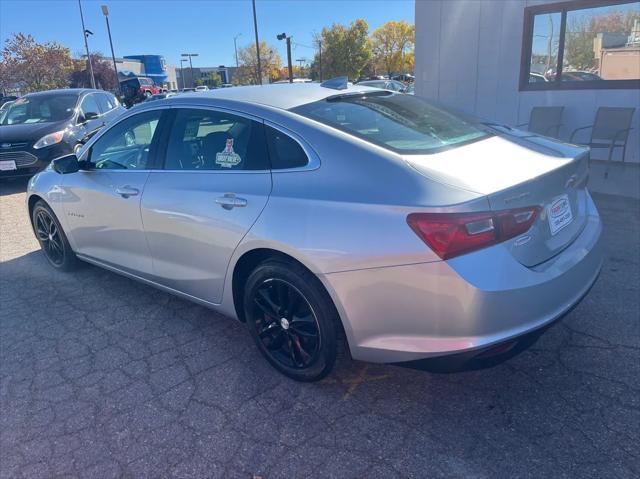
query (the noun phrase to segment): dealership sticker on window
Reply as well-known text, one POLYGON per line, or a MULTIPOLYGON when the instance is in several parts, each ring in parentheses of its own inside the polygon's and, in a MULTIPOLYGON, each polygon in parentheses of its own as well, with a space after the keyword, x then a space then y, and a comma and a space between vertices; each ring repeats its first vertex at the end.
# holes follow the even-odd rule
POLYGON ((216 153, 216 164, 217 164, 224 168, 230 168, 237 165, 242 161, 240 155, 234 152, 233 147, 234 138, 228 138, 226 141, 226 146, 223 152, 216 153))

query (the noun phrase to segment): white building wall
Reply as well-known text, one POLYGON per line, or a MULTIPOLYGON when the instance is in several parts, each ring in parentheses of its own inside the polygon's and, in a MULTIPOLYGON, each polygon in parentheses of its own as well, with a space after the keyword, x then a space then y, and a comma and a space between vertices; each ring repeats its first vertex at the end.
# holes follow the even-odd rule
MULTIPOLYGON (((637 108, 633 121, 626 161, 640 161, 640 90, 589 90, 519 91, 519 80, 525 7, 549 3, 559 3, 555 0, 416 0, 416 57, 415 62, 416 94, 493 121, 514 125, 528 122, 531 108, 535 106, 565 106, 560 137, 566 139, 576 127, 592 124, 598 106, 633 106, 637 108)), ((593 158, 606 158, 606 150, 594 150, 593 158)), ((613 159, 619 159, 619 149, 613 159)))

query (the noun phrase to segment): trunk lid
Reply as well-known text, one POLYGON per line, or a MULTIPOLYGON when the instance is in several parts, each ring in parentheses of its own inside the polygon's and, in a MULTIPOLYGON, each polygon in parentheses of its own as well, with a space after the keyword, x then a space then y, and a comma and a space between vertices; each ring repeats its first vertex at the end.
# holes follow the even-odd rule
POLYGON ((532 267, 545 261, 557 254, 573 242, 583 229, 586 222, 588 163, 588 149, 562 143, 548 138, 534 136, 529 133, 515 130, 505 130, 505 136, 494 136, 481 141, 432 155, 408 155, 403 158, 422 174, 435 180, 486 195, 491 209, 497 211, 532 206, 540 206, 539 216, 528 232, 503 243, 514 257, 525 266, 532 267))

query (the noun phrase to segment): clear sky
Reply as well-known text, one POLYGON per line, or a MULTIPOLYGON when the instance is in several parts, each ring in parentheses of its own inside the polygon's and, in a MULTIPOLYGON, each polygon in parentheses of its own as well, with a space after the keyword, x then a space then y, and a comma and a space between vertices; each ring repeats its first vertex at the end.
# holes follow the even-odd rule
MULTIPOLYGON (((170 65, 179 65, 180 53, 200 53, 193 66, 235 65, 233 37, 238 34, 238 49, 254 41, 251 0, 82 0, 86 28, 95 33, 89 39, 91 51, 98 51, 110 56, 106 24, 99 5, 106 4, 109 8, 111 28, 116 56, 139 54, 162 54, 170 65)), ((285 32, 293 37, 293 59, 303 58, 312 59, 315 51, 302 45, 312 46, 313 33, 334 22, 347 24, 356 18, 365 18, 372 30, 391 20, 414 21, 414 0, 256 0, 259 36, 279 50, 282 60, 286 62, 286 42, 275 39, 278 33, 285 32)), ((73 57, 85 53, 77 0, 0 0, 0 37, 3 46, 6 39, 17 32, 33 35, 39 42, 56 41, 70 48, 73 57)))

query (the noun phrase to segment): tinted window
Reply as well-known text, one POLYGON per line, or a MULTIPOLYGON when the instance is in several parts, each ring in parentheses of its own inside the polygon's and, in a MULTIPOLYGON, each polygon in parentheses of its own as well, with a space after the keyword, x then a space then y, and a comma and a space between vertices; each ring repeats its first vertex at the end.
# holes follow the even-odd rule
POLYGON ((396 82, 388 82, 386 86, 386 88, 394 91, 403 91, 405 87, 402 83, 396 82))
POLYGON ((101 94, 96 94, 98 102, 100 108, 103 113, 110 111, 113 107, 107 94, 99 93, 101 94))
POLYGON ((88 95, 82 100, 81 107, 83 114, 92 113, 99 115, 102 113, 98 105, 96 97, 98 95, 92 94, 88 95))
POLYGON ((88 160, 95 169, 144 169, 148 167, 149 153, 161 114, 160 110, 138 114, 115 125, 96 141, 90 150, 88 160))
POLYGON ((640 55, 638 49, 640 45, 640 2, 604 0, 588 2, 590 8, 585 8, 585 2, 564 2, 557 5, 528 7, 525 11, 525 49, 522 60, 531 59, 523 70, 528 76, 528 84, 538 83, 534 89, 594 87, 598 88, 619 86, 626 82, 633 88, 640 75, 640 55), (564 36, 559 35, 564 29, 564 36))
POLYGON ((2 125, 39 123, 61 121, 70 118, 73 114, 77 102, 78 96, 74 94, 58 94, 54 95, 40 95, 28 96, 17 99, 9 107, 2 120, 2 125))
POLYGON ((267 126, 265 128, 270 160, 272 169, 284 169, 301 167, 308 165, 308 159, 304 151, 297 141, 285 134, 271 127, 267 126))
POLYGON ((363 82, 358 83, 365 86, 367 86, 376 88, 380 88, 384 89, 387 82, 383 81, 365 81, 363 82))
POLYGON ((100 109, 105 112, 112 110, 118 106, 118 101, 115 96, 110 93, 97 93, 98 99, 98 104, 100 105, 100 109))
POLYGON ((421 154, 470 142, 486 137, 488 133, 478 124, 463 119, 459 116, 432 105, 425 100, 415 96, 386 92, 374 92, 366 94, 348 94, 340 95, 294 108, 293 111, 399 153, 406 154, 421 154))
POLYGON ((567 12, 565 38, 563 52, 563 81, 640 80, 640 55, 638 49, 640 45, 640 2, 623 5, 615 5, 611 5, 595 8, 576 10, 567 12))
POLYGON ((269 168, 263 125, 246 118, 216 111, 197 109, 180 109, 176 115, 170 135, 166 156, 165 169, 190 170, 263 170, 269 168))

